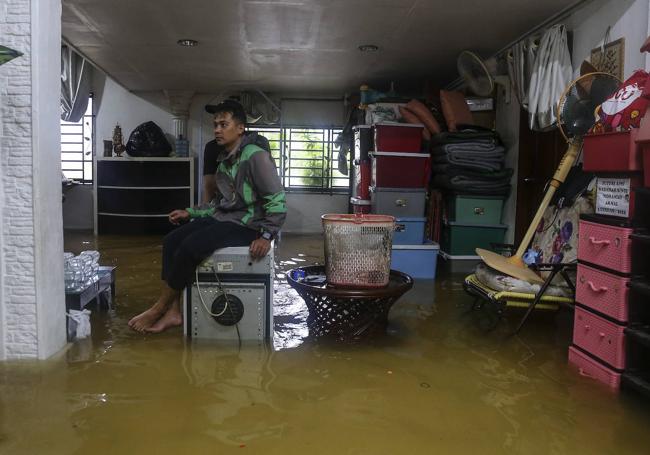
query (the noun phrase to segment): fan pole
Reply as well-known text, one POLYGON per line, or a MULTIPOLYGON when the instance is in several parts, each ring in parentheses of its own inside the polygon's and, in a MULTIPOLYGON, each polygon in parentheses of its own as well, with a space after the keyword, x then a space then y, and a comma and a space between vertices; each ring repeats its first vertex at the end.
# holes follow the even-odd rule
POLYGON ((514 257, 518 258, 521 264, 523 264, 522 258, 531 241, 534 234, 553 196, 557 189, 565 180, 570 170, 574 164, 582 144, 582 137, 575 138, 570 142, 567 150, 556 170, 552 179, 549 183, 549 187, 529 227, 514 257))
POLYGON ((523 257, 542 218, 553 196, 557 189, 565 180, 576 159, 582 145, 582 137, 577 137, 569 141, 569 146, 551 180, 549 186, 539 207, 514 256, 506 258, 490 251, 477 248, 475 252, 486 262, 488 266, 515 277, 535 282, 542 283, 541 277, 526 267, 523 257))

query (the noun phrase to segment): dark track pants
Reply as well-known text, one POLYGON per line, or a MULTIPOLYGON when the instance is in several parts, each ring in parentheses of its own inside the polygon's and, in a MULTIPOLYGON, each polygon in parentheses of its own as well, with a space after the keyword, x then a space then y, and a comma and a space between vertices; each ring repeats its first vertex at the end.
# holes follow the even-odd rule
POLYGON ((181 290, 191 282, 196 268, 201 262, 212 254, 216 249, 239 246, 248 246, 259 236, 255 230, 230 222, 224 222, 218 221, 211 217, 196 219, 172 231, 164 238, 162 258, 162 278, 172 289, 181 290))

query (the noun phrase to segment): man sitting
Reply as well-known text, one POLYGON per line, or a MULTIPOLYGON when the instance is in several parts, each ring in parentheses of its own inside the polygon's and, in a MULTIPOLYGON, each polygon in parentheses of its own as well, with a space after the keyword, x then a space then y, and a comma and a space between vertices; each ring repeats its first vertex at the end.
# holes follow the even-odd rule
POLYGON ((233 99, 218 104, 214 114, 215 141, 223 147, 215 177, 216 191, 215 198, 211 203, 188 209, 175 210, 168 215, 173 225, 191 221, 168 234, 164 239, 162 259, 162 291, 156 302, 147 310, 131 319, 128 324, 135 331, 157 333, 182 324, 180 301, 181 292, 191 281, 196 267, 217 249, 234 246, 250 246, 250 254, 255 260, 264 257, 270 250, 271 242, 279 231, 286 217, 286 197, 272 157, 269 152, 252 143, 254 137, 244 136, 246 117, 243 107, 233 99))

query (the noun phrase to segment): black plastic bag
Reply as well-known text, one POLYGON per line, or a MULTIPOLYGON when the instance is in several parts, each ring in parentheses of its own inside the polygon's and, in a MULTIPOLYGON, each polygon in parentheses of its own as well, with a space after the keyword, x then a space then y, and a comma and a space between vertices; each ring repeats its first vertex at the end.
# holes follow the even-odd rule
POLYGON ((136 127, 130 135, 126 146, 126 150, 129 155, 135 157, 165 157, 169 156, 172 150, 172 146, 165 136, 161 128, 152 121, 148 121, 136 127))

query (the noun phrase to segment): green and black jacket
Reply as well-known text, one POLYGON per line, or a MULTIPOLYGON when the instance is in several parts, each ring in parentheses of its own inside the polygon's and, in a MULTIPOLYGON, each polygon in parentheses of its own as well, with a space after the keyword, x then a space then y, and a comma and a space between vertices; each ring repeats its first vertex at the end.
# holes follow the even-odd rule
POLYGON ((211 216, 220 221, 228 221, 237 223, 259 231, 267 231, 276 236, 285 220, 287 211, 285 192, 278 175, 275 163, 269 151, 265 150, 254 144, 256 134, 252 133, 244 137, 237 151, 229 160, 225 151, 218 156, 219 163, 215 176, 217 191, 214 199, 211 203, 187 209, 192 218, 211 216))

